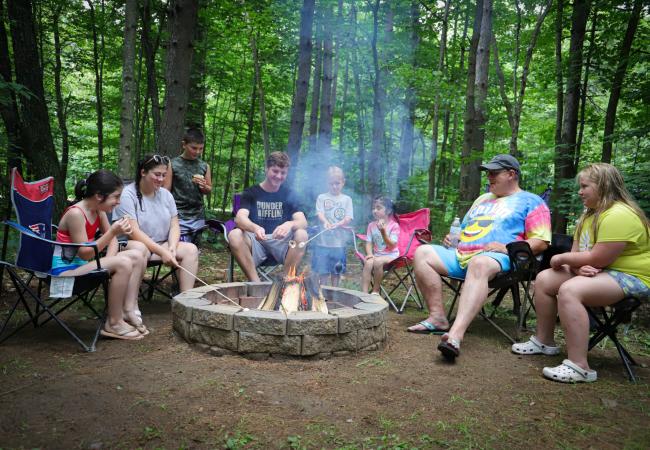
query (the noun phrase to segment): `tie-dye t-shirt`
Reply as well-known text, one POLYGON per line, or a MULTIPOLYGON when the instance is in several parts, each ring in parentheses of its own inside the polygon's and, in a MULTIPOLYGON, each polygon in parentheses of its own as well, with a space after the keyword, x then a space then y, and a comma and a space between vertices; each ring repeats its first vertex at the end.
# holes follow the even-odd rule
MULTIPOLYGON (((399 250, 397 245, 393 249, 388 250, 382 235, 375 221, 368 223, 366 238, 373 244, 373 254, 376 256, 387 256, 395 258, 399 257, 399 250)), ((397 244, 400 232, 399 225, 396 221, 390 220, 385 226, 386 234, 391 241, 397 244)))
POLYGON ((485 245, 492 242, 506 243, 534 238, 550 242, 551 236, 550 211, 542 199, 537 195, 522 190, 514 194, 503 197, 497 197, 491 193, 487 193, 477 198, 461 223, 461 234, 456 253, 460 266, 465 268, 472 257, 484 251, 485 245))

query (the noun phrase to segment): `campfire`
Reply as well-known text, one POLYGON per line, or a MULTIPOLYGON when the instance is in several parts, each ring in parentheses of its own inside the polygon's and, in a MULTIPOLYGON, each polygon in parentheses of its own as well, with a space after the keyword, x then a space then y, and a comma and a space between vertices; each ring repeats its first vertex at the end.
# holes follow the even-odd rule
POLYGON ((296 268, 292 266, 286 276, 273 282, 269 292, 260 304, 258 309, 270 311, 281 310, 286 313, 301 311, 316 311, 328 314, 328 309, 321 290, 317 275, 309 276, 304 272, 297 274, 296 268))

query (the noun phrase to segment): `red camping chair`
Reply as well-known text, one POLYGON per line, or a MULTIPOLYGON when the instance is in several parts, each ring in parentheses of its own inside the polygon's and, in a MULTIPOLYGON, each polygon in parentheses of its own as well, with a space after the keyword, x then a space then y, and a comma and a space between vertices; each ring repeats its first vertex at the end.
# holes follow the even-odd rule
MULTIPOLYGON (((423 309, 423 302, 415 281, 412 266, 414 253, 422 240, 426 240, 426 236, 431 236, 429 231, 430 211, 427 207, 416 211, 397 215, 400 231, 398 242, 399 256, 384 266, 385 278, 393 276, 396 281, 395 285, 388 291, 382 284, 381 291, 386 300, 397 313, 402 313, 408 301, 412 300, 419 309, 423 309), (393 297, 399 289, 403 289, 406 293, 401 304, 398 308, 393 297)), ((355 238, 354 240, 355 254, 363 264, 365 256, 359 251, 355 238)), ((367 241, 367 235, 356 234, 362 240, 367 241)))
POLYGON ((16 299, 0 328, 0 343, 30 324, 39 327, 52 320, 60 326, 86 351, 94 351, 99 334, 104 321, 109 279, 109 272, 101 267, 99 260, 100 255, 95 242, 63 244, 52 240, 52 227, 51 222, 54 205, 54 179, 51 177, 31 183, 24 182, 19 172, 14 167, 11 179, 11 200, 16 213, 18 223, 6 220, 5 234, 9 227, 19 233, 19 238, 15 264, 2 260, 0 264, 8 274, 16 293, 16 299), (74 286, 69 290, 63 290, 55 295, 46 296, 47 285, 71 278, 50 275, 52 255, 55 244, 72 251, 81 247, 93 247, 98 268, 84 275, 74 277, 74 286), (79 334, 70 327, 62 314, 67 309, 78 302, 82 303, 96 320, 89 341, 84 342, 79 334), (103 302, 99 310, 92 303, 94 295, 99 288, 103 288, 103 302), (26 318, 20 322, 18 308, 21 304, 24 309, 26 318), (13 317, 19 323, 11 331, 10 326, 13 317))

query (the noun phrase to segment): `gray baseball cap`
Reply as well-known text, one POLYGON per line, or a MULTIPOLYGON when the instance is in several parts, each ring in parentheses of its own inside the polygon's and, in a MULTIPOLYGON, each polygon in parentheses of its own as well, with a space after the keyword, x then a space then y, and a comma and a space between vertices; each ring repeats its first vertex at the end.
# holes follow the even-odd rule
POLYGON ((495 156, 488 162, 480 166, 480 169, 485 171, 492 170, 508 169, 513 170, 520 172, 520 164, 516 158, 508 154, 500 154, 495 156))

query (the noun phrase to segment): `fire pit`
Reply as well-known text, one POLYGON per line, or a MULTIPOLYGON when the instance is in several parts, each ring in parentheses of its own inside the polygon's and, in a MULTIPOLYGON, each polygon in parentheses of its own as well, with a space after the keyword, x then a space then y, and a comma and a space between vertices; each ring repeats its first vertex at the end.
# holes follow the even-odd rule
POLYGON ((386 329, 387 303, 380 299, 358 291, 325 286, 315 297, 300 300, 308 310, 288 311, 282 306, 282 295, 274 294, 271 282, 248 282, 244 283, 226 283, 200 287, 181 293, 172 300, 173 329, 188 342, 205 344, 218 354, 233 352, 253 357, 274 355, 309 356, 345 355, 354 352, 381 349, 387 337, 386 329), (276 303, 270 306, 269 299, 272 295, 276 297, 276 303), (265 309, 256 309, 263 301, 265 309), (320 303, 318 297, 324 300, 325 308, 320 303), (225 298, 231 298, 239 307, 225 298))

